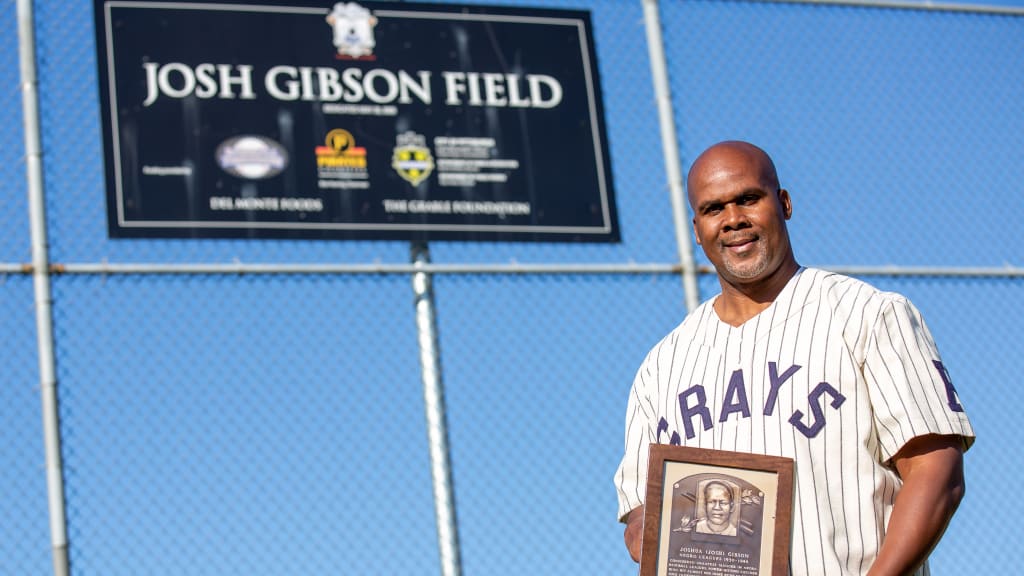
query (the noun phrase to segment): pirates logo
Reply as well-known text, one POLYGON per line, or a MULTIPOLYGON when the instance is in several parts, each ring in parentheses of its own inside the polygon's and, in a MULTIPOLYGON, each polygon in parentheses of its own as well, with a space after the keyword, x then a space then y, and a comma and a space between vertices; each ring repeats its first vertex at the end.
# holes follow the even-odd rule
POLYGON ((355 145, 355 139, 349 131, 338 128, 330 131, 325 138, 325 145, 316 147, 317 163, 319 167, 336 167, 359 168, 365 170, 366 166, 366 149, 355 145))
POLYGON ((329 132, 325 138, 325 145, 336 154, 340 154, 348 150, 354 146, 355 140, 351 133, 343 129, 334 129, 329 132))
POLYGON ((416 186, 428 177, 433 170, 434 162, 430 149, 426 147, 426 141, 424 136, 409 131, 397 136, 392 158, 392 166, 399 176, 416 186))

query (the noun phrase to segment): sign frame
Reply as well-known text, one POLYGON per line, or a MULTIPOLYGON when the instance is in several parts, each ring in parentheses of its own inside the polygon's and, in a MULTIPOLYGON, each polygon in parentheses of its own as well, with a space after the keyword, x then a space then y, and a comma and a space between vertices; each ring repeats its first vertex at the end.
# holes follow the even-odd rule
MULTIPOLYGON (((551 111, 530 109, 525 90, 544 92, 546 84, 526 82, 531 62, 488 72, 463 71, 467 74, 491 75, 480 83, 503 101, 518 99, 518 117, 531 117, 533 138, 523 137, 504 151, 492 134, 418 129, 401 105, 375 105, 396 117, 389 143, 369 152, 383 168, 369 171, 370 192, 361 200, 331 200, 329 188, 310 186, 307 181, 324 183, 322 171, 314 177, 309 167, 291 169, 301 161, 312 167, 312 150, 331 147, 330 121, 368 124, 380 120, 349 111, 367 104, 320 100, 313 103, 318 127, 329 121, 314 143, 303 133, 298 147, 275 135, 241 129, 235 134, 218 133, 215 142, 184 142, 190 155, 147 163, 148 148, 140 137, 161 106, 177 115, 188 98, 192 116, 215 102, 222 113, 226 104, 198 92, 214 93, 219 72, 221 93, 240 90, 238 59, 231 70, 200 69, 202 58, 194 55, 186 63, 149 62, 140 27, 143 12, 159 15, 172 26, 193 14, 267 15, 282 21, 301 18, 305 27, 316 21, 317 42, 325 43, 331 54, 330 31, 323 15, 346 2, 304 0, 300 6, 276 0, 94 0, 107 189, 108 232, 111 238, 281 238, 504 241, 620 242, 600 81, 589 11, 496 6, 362 1, 376 19, 407 32, 416 25, 477 27, 527 26, 564 33, 581 68, 570 73, 586 90, 565 89, 568 108, 557 113, 580 115, 578 137, 587 142, 582 148, 539 135, 551 111), (492 147, 476 147, 492 164, 462 169, 457 166, 473 163, 464 157, 442 158, 441 148, 491 139, 492 147), (276 193, 251 192, 273 180, 296 179, 288 171, 299 172, 300 184, 276 193), (226 164, 220 160, 255 154, 268 158, 253 177, 251 167, 226 164), (158 82, 178 93, 184 85, 196 88, 171 106, 158 82), (219 187, 248 187, 248 191, 217 194, 209 183, 215 179, 219 187), (559 160, 590 168, 559 174, 559 160), (432 149, 435 157, 422 162, 414 153, 432 149), (432 162, 432 180, 417 169, 432 162), (561 179, 545 185, 543 179, 552 173, 561 179), (126 44, 127 30, 133 30, 135 44, 126 44), (160 213, 157 206, 160 201, 173 208, 160 213), (188 199, 171 205, 175 193, 188 199), (520 83, 523 93, 513 95, 514 83, 520 83), (414 128, 405 132, 397 127, 412 122, 414 128)), ((513 110, 448 106, 440 94, 422 110, 407 113, 439 117, 446 113, 511 118, 513 110)), ((272 86, 257 65, 247 103, 233 94, 239 110, 272 86)), ((338 59, 338 72, 359 66, 368 71, 376 54, 338 59)), ((432 79, 450 100, 453 81, 434 70, 432 79)), ((359 140, 334 137, 352 145, 384 141, 380 134, 357 134, 359 140)), ((385 88, 394 77, 379 73, 373 80, 385 88)), ((508 135, 519 128, 514 122, 497 128, 508 135)), ((169 58, 169 48, 162 46, 153 53, 169 58)), ((467 100, 475 88, 459 86, 467 100)), ((184 129, 200 134, 204 125, 184 129)), ((378 67, 400 65, 396 58, 378 67)), ((359 185, 352 181, 331 184, 359 185)))

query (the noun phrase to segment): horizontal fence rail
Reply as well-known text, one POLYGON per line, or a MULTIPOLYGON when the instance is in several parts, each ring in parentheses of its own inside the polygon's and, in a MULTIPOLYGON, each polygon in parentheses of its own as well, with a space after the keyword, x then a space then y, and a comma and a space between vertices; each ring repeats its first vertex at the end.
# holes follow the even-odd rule
MULTIPOLYGON (((587 274, 608 275, 681 274, 684 267, 677 264, 658 263, 536 264, 524 263, 480 264, 251 264, 238 262, 219 264, 164 264, 130 263, 119 264, 97 263, 50 264, 50 274, 89 275, 283 275, 309 274, 318 275, 371 274, 414 274, 420 272, 436 274, 503 274, 510 275, 533 274, 587 274)), ((854 276, 948 277, 1001 278, 1024 278, 1024 268, 1015 266, 995 267, 937 267, 820 265, 814 267, 854 276)), ((8 263, 0 265, 0 274, 33 274, 32 264, 8 263)), ((697 274, 714 274, 714 269, 708 265, 697 265, 697 274)))
POLYGON ((1024 15, 1024 9, 1012 6, 976 5, 957 3, 916 2, 874 0, 757 0, 765 3, 815 5, 820 6, 841 6, 928 11, 1014 15, 1024 15))

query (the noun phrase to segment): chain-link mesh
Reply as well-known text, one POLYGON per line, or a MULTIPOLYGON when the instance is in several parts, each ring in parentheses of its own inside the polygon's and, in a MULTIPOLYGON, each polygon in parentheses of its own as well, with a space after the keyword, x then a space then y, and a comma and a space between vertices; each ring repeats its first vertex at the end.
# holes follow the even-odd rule
POLYGON ((19 71, 17 23, 14 3, 0 4, 0 30, 6 31, 0 38, 0 84, 4 89, 0 93, 0 183, 4 201, 0 203, 0 262, 27 262, 31 259, 24 156, 25 150, 22 127, 20 78, 19 71))
POLYGON ((630 573, 626 554, 604 554, 604 547, 621 545, 621 531, 614 521, 615 495, 607 489, 620 454, 625 403, 634 372, 651 344, 676 325, 684 312, 678 279, 670 276, 604 277, 537 276, 515 277, 441 277, 436 283, 449 414, 450 438, 465 571, 469 574, 511 574, 630 573))
POLYGON ((55 286, 62 408, 73 566, 83 573, 122 574, 242 573, 283 574, 333 573, 342 565, 354 573, 412 573, 436 563, 430 480, 409 283, 404 277, 201 277, 157 278, 61 277, 55 286), (379 554, 379 542, 401 542, 401 554, 379 554))
POLYGON ((32 283, 28 277, 0 277, 0 356, 4 363, 3 377, 0 383, 0 496, 0 574, 42 574, 50 566, 48 520, 40 403, 36 373, 36 347, 32 283))
POLYGON ((1011 255, 1001 249, 979 250, 981 246, 999 247, 1006 239, 1004 228, 984 225, 974 207, 990 207, 1008 222, 1024 219, 1024 202, 1006 195, 1024 178, 1020 137, 1024 130, 1024 69, 1014 60, 1024 49, 1021 17, 856 7, 690 0, 663 2, 666 45, 683 159, 689 163, 709 144, 723 139, 746 139, 765 147, 775 158, 783 185, 792 193, 795 213, 792 229, 798 257, 804 261, 843 264, 1002 266, 1011 255), (898 243, 889 231, 898 231, 898 243))
MULTIPOLYGON (((438 559, 412 290, 404 275, 112 275, 54 276, 55 329, 72 574, 437 574, 438 559)), ((1024 69, 1016 61, 1024 49, 1023 18, 996 14, 774 3, 662 0, 660 8, 683 164, 717 139, 748 138, 771 152, 796 205, 791 230, 800 262, 814 265, 1017 266, 1015 223, 1024 217, 1015 187, 1024 177, 1024 69)), ((650 346, 683 318, 682 282, 673 275, 472 274, 434 276, 462 561, 465 574, 630 574, 636 570, 623 551, 611 477, 620 456, 626 395, 634 372, 650 346)), ((50 257, 57 263, 405 263, 410 246, 400 242, 109 240, 107 232, 92 4, 43 0, 35 3, 50 257)), ((1014 378, 1024 367, 1014 348, 1024 322, 1021 278, 911 278, 895 275, 865 279, 911 296, 927 319, 980 438, 967 459, 968 496, 934 555, 933 575, 1008 572, 1018 564, 1009 526, 1024 508, 1006 496, 994 521, 982 496, 1001 493, 1017 469, 1014 378)), ((640 0, 524 0, 502 4, 591 10, 623 243, 614 245, 444 242, 430 246, 434 263, 674 263, 676 250, 640 0)), ((45 574, 51 572, 31 278, 13 273, 0 277, 0 351, 9 369, 0 405, 4 426, 0 481, 0 574, 45 574)), ((8 30, 0 77, 5 83, 0 163, 7 201, 0 205, 0 262, 14 264, 30 260, 14 4, 0 8, 0 29, 8 30)), ((701 299, 719 291, 714 276, 700 277, 701 299)))

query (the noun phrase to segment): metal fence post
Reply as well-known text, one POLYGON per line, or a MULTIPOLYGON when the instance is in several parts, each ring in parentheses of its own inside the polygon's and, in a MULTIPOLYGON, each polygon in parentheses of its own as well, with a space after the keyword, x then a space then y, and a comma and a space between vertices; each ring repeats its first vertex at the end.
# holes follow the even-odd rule
POLYGON ((50 282, 42 162, 42 154, 38 102, 38 84, 36 70, 33 0, 17 0, 20 69, 24 120, 25 153, 30 215, 32 264, 35 300, 40 387, 44 433, 45 460, 54 574, 58 576, 67 576, 69 572, 68 548, 60 441, 58 399, 52 323, 52 302, 50 282))
MULTIPOLYGON (((416 317, 431 464, 438 541, 443 576, 460 576, 461 568, 449 453, 443 383, 439 353, 431 273, 420 269, 411 276, 414 290, 416 317)), ((412 243, 411 254, 414 267, 420 268, 430 264, 429 252, 425 243, 412 243)))
POLYGON ((657 0, 643 0, 645 24, 651 69, 659 120, 664 161, 667 177, 677 241, 677 248, 680 260, 686 307, 690 312, 697 307, 699 300, 696 265, 694 260, 683 185, 681 164, 674 121, 668 75, 657 0))

